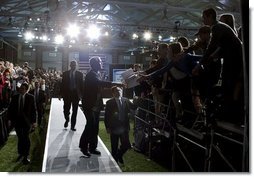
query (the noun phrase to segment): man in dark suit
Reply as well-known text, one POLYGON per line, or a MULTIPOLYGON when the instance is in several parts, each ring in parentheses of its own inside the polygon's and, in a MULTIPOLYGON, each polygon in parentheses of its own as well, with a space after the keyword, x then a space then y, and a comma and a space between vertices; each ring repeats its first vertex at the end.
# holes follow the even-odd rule
POLYGON ((9 106, 7 115, 11 125, 14 127, 18 138, 18 153, 19 155, 17 161, 18 161, 23 157, 22 163, 27 164, 31 162, 28 158, 30 147, 30 143, 29 134, 31 127, 35 127, 36 117, 36 111, 34 99, 34 96, 28 93, 27 92, 28 88, 28 84, 24 82, 24 84, 23 82, 18 90, 20 94, 17 94, 13 96, 11 102, 9 106))
POLYGON ((129 129, 130 131, 129 117, 130 109, 134 109, 136 108, 133 103, 132 104, 128 98, 122 97, 122 89, 118 87, 114 86, 112 88, 112 92, 113 98, 112 98, 106 102, 105 117, 104 121, 107 132, 108 133, 110 134, 111 146, 111 151, 112 155, 116 161, 121 163, 124 164, 123 158, 122 158, 124 153, 131 147, 129 139, 129 129), (118 148, 119 141, 119 139, 121 143, 120 148, 118 148))
POLYGON ((70 111, 71 106, 72 106, 71 125, 71 129, 72 131, 76 131, 75 127, 78 107, 79 101, 82 96, 83 78, 83 73, 82 73, 76 69, 77 65, 77 61, 73 59, 70 63, 70 70, 66 71, 63 73, 62 82, 60 88, 60 93, 63 98, 64 102, 63 110, 65 119, 64 127, 66 128, 68 127, 70 111))
POLYGON ((46 95, 45 91, 41 90, 40 87, 40 82, 37 80, 35 80, 34 84, 35 87, 28 92, 33 95, 34 95, 35 102, 36 106, 37 114, 37 124, 39 128, 41 125, 42 120, 44 115, 46 100, 46 95))
POLYGON ((224 118, 231 118, 229 119, 235 122, 238 122, 240 117, 243 117, 243 109, 243 61, 242 44, 238 37, 231 27, 217 20, 217 12, 212 8, 208 8, 203 11, 202 16, 204 24, 210 26, 211 30, 211 38, 203 57, 199 65, 197 65, 193 71, 193 74, 197 74, 202 67, 210 69, 210 65, 214 58, 223 58, 222 73, 222 92, 224 103, 224 118))
POLYGON ((82 102, 83 111, 87 120, 85 128, 81 136, 79 146, 81 151, 84 155, 84 156, 88 158, 92 155, 89 153, 100 155, 101 153, 97 149, 96 150, 98 141, 99 121, 100 110, 102 109, 103 104, 101 94, 101 89, 105 87, 109 88, 115 85, 122 86, 122 84, 114 83, 113 83, 109 81, 104 81, 100 79, 99 71, 102 69, 102 62, 100 58, 98 57, 95 57, 91 58, 89 62, 90 62, 91 69, 87 74, 85 78, 82 102))

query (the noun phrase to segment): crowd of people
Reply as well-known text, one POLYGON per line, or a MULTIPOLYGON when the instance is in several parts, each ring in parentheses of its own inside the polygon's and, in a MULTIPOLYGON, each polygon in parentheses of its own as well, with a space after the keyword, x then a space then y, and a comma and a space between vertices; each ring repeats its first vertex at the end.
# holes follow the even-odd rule
MULTIPOLYGON (((171 44, 162 43, 158 45, 158 57, 156 65, 153 67, 139 72, 142 77, 138 80, 141 82, 148 80, 153 81, 153 85, 156 89, 152 93, 154 100, 168 104, 168 93, 160 91, 166 89, 171 90, 171 94, 170 98, 172 101, 174 106, 176 119, 180 119, 183 113, 182 109, 183 103, 192 100, 193 106, 196 112, 200 114, 202 106, 207 99, 212 99, 213 91, 219 86, 220 89, 222 110, 221 118, 236 123, 243 123, 244 114, 243 113, 244 106, 243 101, 243 52, 242 43, 236 32, 235 27, 231 27, 234 22, 233 14, 222 14, 220 19, 229 18, 230 20, 221 22, 217 20, 217 14, 215 10, 210 8, 203 11, 203 18, 204 26, 202 26, 196 34, 198 37, 198 41, 191 45, 186 37, 179 37, 178 42, 170 43, 171 44), (225 23, 230 21, 229 25, 225 23)), ((160 110, 159 107, 155 105, 155 112, 159 114, 160 110)))
POLYGON ((59 85, 60 81, 60 72, 50 71, 46 71, 42 69, 33 69, 30 67, 28 62, 24 62, 23 65, 18 65, 14 66, 14 64, 8 61, 4 61, 3 58, 0 62, 0 109, 2 113, 7 112, 7 122, 6 123, 9 131, 11 131, 14 127, 18 138, 18 148, 17 146, 19 157, 18 155, 17 161, 22 160, 25 165, 30 163, 29 157, 30 145, 29 133, 34 131, 37 126, 41 130, 45 127, 42 123, 44 119, 45 108, 48 103, 50 103, 50 98, 54 96, 58 91, 60 89, 59 85))
POLYGON ((24 82, 27 82, 29 85, 29 91, 35 88, 37 84, 39 84, 38 86, 46 93, 47 99, 46 101, 49 101, 51 97, 55 97, 58 93, 60 88, 58 83, 61 81, 61 72, 52 70, 46 71, 45 69, 39 68, 33 69, 30 67, 28 62, 24 62, 24 63, 20 65, 18 64, 14 65, 12 62, 4 60, 5 59, 0 59, 0 110, 7 108, 10 102, 12 96, 19 92, 17 88, 24 82))

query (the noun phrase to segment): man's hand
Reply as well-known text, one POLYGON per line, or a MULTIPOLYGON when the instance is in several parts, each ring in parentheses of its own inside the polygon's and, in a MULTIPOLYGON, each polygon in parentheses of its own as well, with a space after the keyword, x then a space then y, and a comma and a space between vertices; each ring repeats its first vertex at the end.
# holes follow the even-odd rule
POLYGON ((138 77, 137 82, 141 82, 149 79, 149 75, 147 75, 139 73, 139 79, 138 77))

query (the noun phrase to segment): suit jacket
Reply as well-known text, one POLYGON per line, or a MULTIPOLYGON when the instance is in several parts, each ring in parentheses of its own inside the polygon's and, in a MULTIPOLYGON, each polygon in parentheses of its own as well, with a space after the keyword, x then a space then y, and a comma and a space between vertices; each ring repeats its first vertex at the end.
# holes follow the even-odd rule
POLYGON ((82 104, 85 109, 90 109, 94 108, 101 109, 103 105, 102 99, 101 96, 101 89, 105 87, 111 87, 113 86, 112 82, 108 81, 102 81, 98 73, 92 70, 90 70, 87 74, 85 78, 83 89, 83 93, 82 104))
POLYGON ((243 69, 242 56, 242 44, 240 40, 236 35, 232 28, 225 24, 220 22, 217 22, 211 27, 212 33, 211 39, 203 58, 200 62, 202 63, 200 64, 209 64, 212 60, 208 57, 219 48, 220 48, 219 53, 219 57, 224 59, 223 64, 223 75, 232 78, 238 78, 241 73, 242 67, 243 69))
MULTIPOLYGON (((42 111, 43 109, 43 103, 47 102, 46 101, 46 95, 45 91, 44 91, 40 89, 39 88, 39 93, 36 99, 36 100, 35 104, 36 102, 36 107, 38 111, 42 111)), ((28 92, 35 97, 34 93, 35 91, 35 89, 33 89, 28 92)))
MULTIPOLYGON (((64 98, 68 97, 68 94, 69 96, 71 90, 70 89, 70 70, 63 72, 63 74, 60 90, 60 95, 64 98)), ((79 71, 76 71, 75 76, 75 80, 77 93, 80 98, 82 97, 83 83, 83 73, 79 71)))
POLYGON ((129 101, 130 100, 122 96, 121 100, 123 105, 122 108, 123 113, 123 117, 119 118, 119 110, 118 105, 115 98, 112 98, 106 102, 105 114, 105 118, 104 121, 106 129, 110 129, 112 133, 116 134, 120 134, 126 131, 130 131, 129 118, 128 114, 129 114, 131 109, 135 109, 136 107, 134 104, 129 101))
POLYGON ((26 93, 25 96, 25 100, 23 108, 23 115, 19 114, 18 110, 19 106, 19 98, 20 94, 17 94, 13 96, 10 104, 8 108, 8 110, 7 115, 9 120, 11 120, 13 126, 14 125, 16 127, 29 127, 34 123, 36 122, 36 115, 37 115, 35 106, 34 97, 34 96, 28 93, 26 93))

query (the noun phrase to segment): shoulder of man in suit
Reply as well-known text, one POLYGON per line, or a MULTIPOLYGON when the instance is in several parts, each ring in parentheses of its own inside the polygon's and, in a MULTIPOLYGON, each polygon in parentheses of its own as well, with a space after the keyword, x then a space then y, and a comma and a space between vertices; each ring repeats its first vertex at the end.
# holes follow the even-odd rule
POLYGON ((113 98, 110 98, 110 99, 105 102, 108 103, 115 101, 115 100, 114 96, 113 98))

